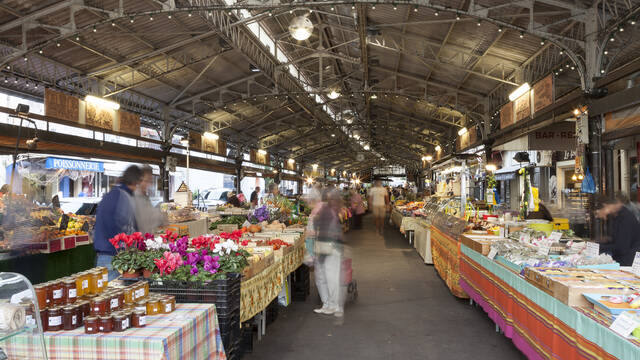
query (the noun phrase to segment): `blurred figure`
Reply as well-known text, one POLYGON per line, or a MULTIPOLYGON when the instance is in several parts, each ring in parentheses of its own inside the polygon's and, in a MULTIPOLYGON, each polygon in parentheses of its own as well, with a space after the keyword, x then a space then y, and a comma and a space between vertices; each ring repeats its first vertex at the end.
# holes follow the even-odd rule
POLYGON ((316 236, 315 241, 315 279, 317 288, 323 304, 321 308, 313 310, 317 313, 342 317, 344 313, 344 300, 341 294, 341 267, 343 248, 342 237, 343 233, 338 214, 342 204, 342 198, 336 189, 328 187, 323 194, 323 202, 317 205, 319 209, 315 215, 313 221, 316 236))
POLYGON ((640 251, 640 224, 640 211, 636 204, 629 203, 629 199, 623 194, 616 194, 613 199, 607 198, 600 198, 601 208, 595 212, 597 217, 607 221, 610 238, 610 243, 600 244, 600 251, 609 254, 622 266, 632 266, 636 252, 640 251))
POLYGON ((541 199, 538 205, 538 211, 531 212, 527 215, 526 219, 539 219, 546 220, 550 222, 554 221, 553 220, 553 216, 547 208, 543 203, 541 199))
POLYGON ((235 207, 241 207, 242 205, 242 203, 238 197, 238 195, 233 192, 230 192, 227 201, 227 203, 232 205, 235 207))
POLYGON ((304 201, 311 210, 308 220, 306 231, 305 244, 306 250, 304 258, 304 263, 309 266, 313 266, 315 259, 315 244, 317 235, 314 220, 316 217, 322 206, 322 195, 320 191, 320 185, 316 184, 308 194, 304 196, 304 201))
POLYGON ((352 211, 354 220, 354 226, 357 230, 362 228, 362 217, 365 211, 363 200, 359 192, 354 189, 350 189, 350 207, 352 211))
POLYGON ((161 211, 157 208, 153 206, 149 197, 149 190, 153 183, 153 170, 149 165, 145 165, 141 168, 142 176, 140 184, 134 194, 135 206, 135 218, 138 229, 143 234, 147 233, 154 234, 157 230, 164 222, 164 217, 161 211))
POLYGON ((384 220, 386 213, 386 208, 389 203, 389 196, 387 191, 382 185, 381 180, 375 180, 374 185, 370 190, 368 196, 368 203, 372 211, 374 218, 376 229, 378 234, 381 235, 383 234, 384 226, 384 220))
POLYGON ((252 207, 256 207, 258 204, 259 197, 260 191, 261 190, 259 186, 254 189, 250 196, 250 202, 252 207))
POLYGON ((109 269, 109 281, 118 277, 118 272, 113 270, 111 262, 113 257, 117 252, 109 240, 119 233, 131 234, 137 231, 137 226, 135 216, 134 194, 142 179, 142 171, 137 165, 131 165, 124 172, 116 186, 103 197, 98 206, 96 214, 96 221, 94 229, 94 248, 97 254, 96 261, 96 266, 103 266, 109 269))
POLYGON ((8 193, 10 188, 8 184, 5 184, 0 187, 0 197, 8 193))

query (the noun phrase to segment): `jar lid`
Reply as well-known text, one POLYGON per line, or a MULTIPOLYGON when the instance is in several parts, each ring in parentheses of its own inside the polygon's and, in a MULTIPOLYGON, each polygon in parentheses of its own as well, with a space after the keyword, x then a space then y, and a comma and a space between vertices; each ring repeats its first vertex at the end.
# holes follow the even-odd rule
POLYGON ((136 310, 133 312, 137 315, 144 315, 147 313, 143 310, 136 310))
POLYGON ((125 319, 123 318, 126 318, 126 315, 119 313, 118 314, 114 314, 112 315, 114 320, 120 321, 125 319))
POLYGON ((144 299, 143 300, 137 301, 136 304, 139 305, 146 305, 148 301, 149 300, 144 299))
POLYGON ((75 306, 68 305, 63 307, 64 311, 75 311, 75 306))
POLYGON ((88 316, 84 318, 84 320, 85 322, 90 321, 97 321, 98 319, 98 317, 96 316, 88 316))
POLYGON ((104 316, 99 316, 99 319, 102 320, 108 320, 112 319, 112 315, 106 315, 104 316))
POLYGON ((51 307, 47 310, 50 312, 55 311, 59 311, 60 309, 60 307, 51 307))
POLYGON ((71 278, 65 278, 64 283, 66 284, 70 284, 75 285, 75 279, 71 278))

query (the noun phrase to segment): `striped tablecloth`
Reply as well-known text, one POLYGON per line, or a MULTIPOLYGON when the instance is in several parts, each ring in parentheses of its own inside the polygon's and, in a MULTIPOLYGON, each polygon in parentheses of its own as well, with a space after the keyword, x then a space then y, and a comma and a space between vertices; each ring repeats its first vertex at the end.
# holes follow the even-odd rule
MULTIPOLYGON (((168 360, 173 359, 226 359, 221 338, 214 304, 179 304, 173 313, 147 317, 147 326, 143 328, 133 328, 125 331, 106 334, 86 335, 83 327, 72 331, 45 332, 45 342, 47 349, 48 359, 53 360, 72 359, 76 360, 93 359, 143 359, 147 360, 154 359, 168 360)), ((19 335, 7 340, 3 346, 10 359, 31 359, 30 353, 36 346, 34 337, 19 335)))

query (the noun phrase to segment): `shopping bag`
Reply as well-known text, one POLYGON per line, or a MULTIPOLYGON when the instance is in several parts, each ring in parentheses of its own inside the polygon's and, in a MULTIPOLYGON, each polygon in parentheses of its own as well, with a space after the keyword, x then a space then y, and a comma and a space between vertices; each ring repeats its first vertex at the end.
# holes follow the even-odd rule
POLYGON ((582 193, 595 194, 596 192, 596 188, 594 180, 589 170, 589 168, 586 168, 586 173, 581 185, 581 191, 582 193))

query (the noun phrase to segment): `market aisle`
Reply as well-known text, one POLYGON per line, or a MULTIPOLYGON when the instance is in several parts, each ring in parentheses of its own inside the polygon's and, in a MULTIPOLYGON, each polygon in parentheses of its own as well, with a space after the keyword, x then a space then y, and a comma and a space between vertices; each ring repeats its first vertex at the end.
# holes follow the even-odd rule
POLYGON ((358 281, 359 297, 355 303, 346 304, 344 324, 339 324, 334 317, 319 315, 311 311, 319 305, 314 285, 311 296, 306 302, 295 302, 288 308, 281 311, 277 321, 267 328, 267 336, 254 344, 254 352, 243 359, 277 360, 296 359, 312 360, 371 359, 524 359, 522 355, 508 339, 495 332, 494 324, 481 309, 470 306, 468 302, 454 298, 435 272, 433 266, 424 264, 416 251, 410 248, 397 229, 387 225, 384 239, 374 236, 372 216, 365 216, 363 230, 353 230, 347 234, 347 239, 353 250, 353 266, 354 276, 358 281))

